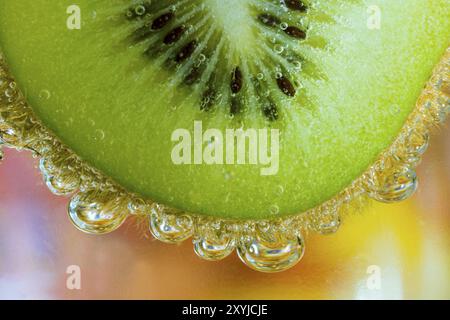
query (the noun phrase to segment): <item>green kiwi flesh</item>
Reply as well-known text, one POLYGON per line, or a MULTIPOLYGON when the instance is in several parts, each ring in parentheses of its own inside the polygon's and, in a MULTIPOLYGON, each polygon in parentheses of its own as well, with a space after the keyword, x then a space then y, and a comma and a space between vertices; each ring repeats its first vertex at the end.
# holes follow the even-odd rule
POLYGON ((34 112, 46 127, 86 162, 117 182, 129 191, 180 210, 211 216, 242 219, 257 219, 296 214, 314 207, 335 196, 363 173, 397 137, 430 75, 449 44, 450 36, 450 2, 446 0, 225 0, 161 0, 157 1, 95 0, 42 0, 28 1, 4 0, 0 3, 0 46, 10 70, 34 112), (171 157, 175 143, 171 138, 176 129, 187 129, 194 138, 194 121, 202 123, 202 130, 215 129, 225 134, 227 129, 273 129, 279 132, 279 165, 275 175, 261 175, 262 164, 194 164, 176 165, 171 157), (75 4, 79 8, 81 28, 68 28, 68 21, 76 11, 67 10, 75 4))

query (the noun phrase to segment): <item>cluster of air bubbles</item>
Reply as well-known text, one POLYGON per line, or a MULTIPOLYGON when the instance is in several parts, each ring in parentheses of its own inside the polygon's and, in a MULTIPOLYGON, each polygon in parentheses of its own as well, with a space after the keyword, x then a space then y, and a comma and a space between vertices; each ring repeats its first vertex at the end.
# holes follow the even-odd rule
POLYGON ((326 235, 333 234, 337 232, 341 224, 341 217, 339 213, 340 205, 334 201, 332 201, 323 206, 320 216, 320 220, 318 221, 317 230, 320 234, 326 235))
POLYGON ((389 203, 402 201, 407 199, 413 195, 417 189, 418 185, 418 181, 415 168, 421 161, 422 157, 429 145, 429 136, 426 130, 420 131, 414 129, 408 131, 399 138, 397 144, 393 146, 391 155, 385 159, 377 162, 369 171, 366 182, 366 189, 370 197, 379 201, 389 203))
POLYGON ((124 222, 127 212, 134 215, 149 216, 149 228, 152 235, 157 239, 165 243, 178 244, 192 237, 195 253, 203 259, 213 261, 221 260, 227 257, 236 249, 239 257, 247 266, 258 271, 267 272, 277 272, 285 270, 297 264, 302 257, 305 249, 304 241, 299 232, 288 231, 282 224, 271 221, 250 222, 234 224, 230 221, 204 217, 193 216, 169 209, 159 204, 149 204, 142 200, 134 199, 124 207, 120 200, 116 201, 107 194, 100 194, 93 191, 88 191, 75 195, 72 199, 69 206, 69 216, 77 228, 85 232, 93 234, 102 234, 115 230, 124 222))
POLYGON ((67 195, 72 193, 76 191, 80 186, 80 178, 78 173, 68 170, 61 170, 59 166, 55 166, 53 162, 48 158, 41 158, 39 168, 46 184, 50 191, 56 195, 67 195))
POLYGON ((430 138, 428 132, 420 133, 416 131, 411 131, 407 137, 406 147, 405 151, 406 159, 410 166, 417 166, 420 162, 422 157, 426 151, 429 145, 430 138))
POLYGON ((139 4, 135 6, 130 8, 126 13, 126 15, 130 18, 134 17, 135 16, 141 17, 145 15, 147 13, 147 9, 146 5, 149 6, 151 5, 151 0, 147 0, 145 4, 139 4))
POLYGON ((147 209, 147 204, 143 199, 139 198, 133 198, 128 202, 127 207, 131 215, 137 215, 135 216, 143 215, 146 213, 147 209))
POLYGON ((17 87, 16 82, 10 82, 7 86, 3 93, 7 99, 8 102, 13 102, 17 94, 17 87))
POLYGON ((155 238, 163 242, 174 244, 179 243, 191 237, 193 233, 193 225, 192 218, 188 215, 173 213, 169 212, 170 210, 163 206, 156 204, 152 206, 150 214, 150 231, 155 238))
MULTIPOLYGON (((247 266, 258 271, 267 272, 277 272, 285 270, 297 264, 303 256, 304 250, 304 242, 299 233, 286 232, 281 226, 272 221, 254 223, 248 222, 241 226, 225 221, 216 220, 204 217, 198 217, 194 222, 195 234, 193 238, 194 250, 197 255, 203 259, 216 261, 226 258, 236 249, 239 257, 247 266)), ((191 224, 180 228, 180 224, 175 217, 164 217, 164 213, 158 211, 159 218, 155 226, 151 226, 152 230, 156 228, 158 233, 164 232, 163 240, 174 239, 173 234, 178 241, 169 241, 174 244, 183 240, 191 234, 190 228, 191 224)), ((160 239, 162 234, 157 234, 160 239)))
POLYGON ((378 167, 373 168, 368 176, 367 186, 369 195, 376 200, 383 202, 390 203, 402 201, 407 199, 414 194, 417 188, 417 177, 415 172, 409 165, 400 165, 382 169, 378 167))
POLYGON ((200 54, 198 58, 198 66, 199 66, 206 61, 206 56, 204 54, 200 54))

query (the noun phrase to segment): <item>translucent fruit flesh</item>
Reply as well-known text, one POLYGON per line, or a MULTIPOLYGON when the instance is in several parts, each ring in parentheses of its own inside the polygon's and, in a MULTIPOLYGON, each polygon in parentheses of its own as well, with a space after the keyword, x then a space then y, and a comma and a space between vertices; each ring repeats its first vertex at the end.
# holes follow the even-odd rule
MULTIPOLYGON (((233 118, 229 116, 230 106, 218 103, 211 112, 200 111, 197 96, 189 94, 191 87, 172 84, 173 70, 161 66, 157 57, 145 55, 149 40, 138 43, 130 42, 129 38, 139 26, 139 21, 130 21, 123 17, 133 1, 77 1, 81 11, 81 30, 67 29, 69 1, 36 0, 31 3, 7 0, 0 2, 0 45, 11 71, 31 106, 42 122, 81 157, 129 190, 145 197, 185 211, 214 216, 238 218, 262 218, 299 213, 330 199, 354 180, 372 164, 380 153, 392 143, 412 110, 423 87, 448 45, 450 38, 450 6, 448 0, 372 1, 305 1, 309 12, 289 12, 283 17, 287 20, 304 17, 309 37, 290 43, 289 49, 302 58, 303 68, 296 74, 298 81, 295 97, 277 95, 279 118, 269 122, 253 102, 243 106, 242 114, 233 118), (272 128, 280 130, 279 171, 273 176, 261 176, 261 165, 174 165, 171 158, 173 143, 170 138, 175 129, 185 128, 193 133, 195 120, 203 122, 203 129, 216 128, 223 132, 228 128, 272 128), (377 20, 373 8, 379 9, 379 28, 367 25, 377 20)), ((213 0, 204 9, 215 17, 212 23, 220 30, 229 48, 224 57, 231 61, 230 65, 243 64, 265 53, 253 49, 263 47, 264 34, 253 26, 260 13, 250 10, 256 2, 274 6, 280 1, 242 1, 237 5, 224 6, 213 0)), ((224 59, 215 62, 214 67, 226 69, 227 65, 224 59)), ((268 75, 276 72, 269 68, 268 75)))

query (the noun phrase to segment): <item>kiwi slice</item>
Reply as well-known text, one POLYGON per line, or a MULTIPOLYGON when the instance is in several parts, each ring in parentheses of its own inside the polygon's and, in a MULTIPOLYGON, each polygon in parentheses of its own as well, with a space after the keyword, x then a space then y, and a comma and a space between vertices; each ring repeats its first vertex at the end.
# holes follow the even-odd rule
MULTIPOLYGON (((9 108, 2 116, 22 125, 15 128, 21 139, 13 143, 5 129, 1 136, 8 144, 31 148, 39 155, 47 154, 41 165, 44 171, 54 171, 46 177, 49 186, 61 194, 83 187, 71 204, 72 213, 96 209, 94 200, 103 197, 107 212, 122 205, 121 199, 104 193, 133 196, 132 212, 142 203, 154 201, 152 214, 166 208, 206 218, 258 221, 289 218, 309 211, 313 220, 332 202, 361 192, 361 181, 382 201, 402 200, 416 188, 415 174, 406 165, 413 160, 402 158, 403 168, 379 162, 385 152, 413 146, 417 155, 427 143, 423 127, 411 139, 412 115, 418 114, 416 102, 448 47, 450 38, 450 1, 335 0, 95 0, 38 0, 31 2, 5 0, 0 3, 0 46, 4 56, 4 71, 13 86, 2 89, 22 93, 13 103, 32 109, 26 115, 34 120, 21 123, 9 108), (367 175, 368 168, 390 169, 390 175, 367 175), (107 181, 105 188, 95 190, 96 181, 107 181), (34 130, 34 140, 23 127, 34 130)), ((178 214, 171 234, 160 235, 154 218, 152 232, 169 243, 182 240, 193 234, 188 217, 178 214)), ((123 218, 111 222, 105 212, 99 233, 119 225, 123 218)), ((449 71, 441 65, 439 78, 431 89, 446 85, 449 71)), ((242 260, 250 259, 243 250, 239 249, 242 260)), ((223 242, 224 248, 233 247, 231 240, 223 242)), ((428 113, 421 123, 430 124, 428 113)), ((286 257, 285 261, 297 260, 298 256, 286 257)))

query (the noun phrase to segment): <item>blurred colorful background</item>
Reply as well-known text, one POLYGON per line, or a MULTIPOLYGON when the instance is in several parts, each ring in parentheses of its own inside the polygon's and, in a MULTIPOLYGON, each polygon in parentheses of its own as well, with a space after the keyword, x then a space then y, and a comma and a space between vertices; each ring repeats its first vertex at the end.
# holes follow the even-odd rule
POLYGON ((114 233, 104 236, 90 236, 77 231, 70 223, 66 214, 67 198, 54 196, 47 190, 37 169, 37 161, 28 153, 5 149, 5 159, 0 166, 0 299, 382 299, 450 299, 450 129, 446 128, 433 137, 431 146, 419 170, 420 188, 413 198, 401 204, 387 205, 374 203, 362 212, 347 217, 338 234, 328 236, 312 236, 308 238, 305 257, 296 267, 283 273, 275 274, 258 273, 245 267, 234 254, 221 262, 206 262, 196 257, 189 241, 180 246, 166 245, 148 237, 131 221, 114 233), (81 290, 69 290, 66 285, 68 266, 79 265, 81 272, 81 290))

